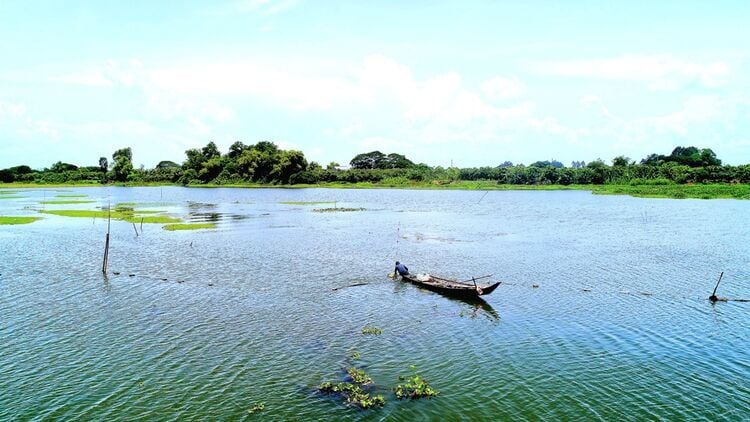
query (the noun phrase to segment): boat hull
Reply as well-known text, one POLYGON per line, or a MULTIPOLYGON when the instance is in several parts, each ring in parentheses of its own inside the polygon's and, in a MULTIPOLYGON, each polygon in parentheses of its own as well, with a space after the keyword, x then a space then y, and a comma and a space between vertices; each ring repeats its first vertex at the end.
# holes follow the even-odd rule
POLYGON ((501 282, 485 285, 478 284, 475 288, 474 283, 470 284, 456 281, 437 278, 432 276, 427 280, 419 280, 416 275, 408 275, 402 276, 402 281, 406 281, 426 289, 454 297, 466 299, 474 299, 491 294, 498 286, 501 282))

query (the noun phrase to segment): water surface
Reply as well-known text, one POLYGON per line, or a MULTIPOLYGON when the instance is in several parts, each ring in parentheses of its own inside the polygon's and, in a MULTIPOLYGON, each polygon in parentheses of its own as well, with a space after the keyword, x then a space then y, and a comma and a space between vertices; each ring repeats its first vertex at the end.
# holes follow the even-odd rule
POLYGON ((750 202, 727 200, 666 200, 594 195, 578 191, 415 191, 406 190, 111 188, 25 190, 19 197, 0 201, 0 215, 37 215, 37 209, 79 209, 133 201, 187 220, 217 222, 216 230, 169 232, 147 223, 137 238, 131 223, 113 222, 109 276, 100 274, 106 221, 48 215, 31 225, 0 227, 0 419, 136 419, 190 420, 260 418, 301 420, 360 419, 388 420, 461 419, 747 419, 750 412, 749 303, 709 304, 706 300, 721 270, 726 272, 719 294, 732 297, 749 297, 750 202), (461 278, 491 274, 504 282, 481 306, 454 300, 386 278, 396 259, 405 262, 411 270, 461 278), (316 393, 316 384, 340 379, 342 368, 353 365, 365 369, 387 401, 385 408, 363 412, 316 393), (441 394, 433 400, 397 401, 390 391, 413 365, 441 394), (44 205, 38 202, 60 194, 87 194, 94 204, 44 205), (301 201, 335 201, 337 207, 366 208, 358 212, 315 213, 311 209, 335 206, 280 204, 301 201), (361 329, 368 324, 384 330, 380 336, 362 336, 361 329), (250 416, 247 409, 263 401, 266 410, 250 416), (369 284, 335 290, 331 289, 357 283, 369 284), (356 349, 362 359, 349 358, 356 349))

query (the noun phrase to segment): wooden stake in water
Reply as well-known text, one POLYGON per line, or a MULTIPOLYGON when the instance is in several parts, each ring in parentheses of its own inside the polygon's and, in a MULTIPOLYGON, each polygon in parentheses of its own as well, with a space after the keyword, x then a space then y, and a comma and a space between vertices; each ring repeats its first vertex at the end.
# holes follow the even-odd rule
POLYGON ((722 271, 715 287, 712 294, 709 298, 710 301, 712 302, 716 302, 718 299, 717 295, 716 297, 716 292, 722 279, 723 275, 723 271, 722 271))
POLYGON ((139 234, 138 233, 137 227, 136 227, 135 223, 132 223, 136 236, 137 238, 139 234))

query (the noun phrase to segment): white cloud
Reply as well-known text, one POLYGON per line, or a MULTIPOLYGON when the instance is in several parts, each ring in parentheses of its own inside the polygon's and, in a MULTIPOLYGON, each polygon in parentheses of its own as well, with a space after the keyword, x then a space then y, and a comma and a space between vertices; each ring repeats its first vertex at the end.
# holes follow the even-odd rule
POLYGON ((541 62, 532 66, 532 70, 540 74, 612 80, 645 82, 651 90, 674 90, 691 83, 697 83, 707 87, 716 87, 722 84, 730 71, 730 67, 726 62, 718 61, 701 63, 688 61, 666 55, 646 56, 629 55, 612 58, 600 59, 559 61, 541 62))
POLYGON ((650 119, 649 121, 657 131, 670 131, 682 135, 686 135, 689 131, 688 127, 692 124, 702 123, 716 119, 722 115, 722 103, 718 97, 714 96, 694 96, 687 99, 680 110, 665 115, 650 119))
POLYGON ((526 88, 524 84, 518 80, 498 76, 489 80, 482 84, 482 92, 489 98, 493 100, 505 100, 517 98, 524 94, 526 88))
POLYGON ((0 101, 0 120, 5 119, 18 119, 26 114, 26 109, 24 105, 16 103, 12 103, 0 101))

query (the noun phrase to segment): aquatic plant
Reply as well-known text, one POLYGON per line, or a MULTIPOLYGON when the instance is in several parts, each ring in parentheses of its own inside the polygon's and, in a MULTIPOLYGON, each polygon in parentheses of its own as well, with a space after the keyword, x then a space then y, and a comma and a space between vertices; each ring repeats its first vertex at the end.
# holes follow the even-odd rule
POLYGON ((41 217, 25 216, 0 216, 0 225, 12 225, 27 224, 32 223, 41 219, 41 217))
POLYGON ((89 195, 83 194, 59 194, 54 196, 57 198, 81 198, 86 197, 89 195))
MULTIPOLYGON (((120 220, 132 223, 148 223, 161 224, 178 223, 182 221, 178 218, 171 217, 163 215, 140 216, 138 212, 119 210, 111 210, 111 219, 120 220)), ((40 213, 69 217, 90 218, 99 218, 106 219, 110 214, 109 210, 41 210, 40 213)))
POLYGON ((361 355, 359 351, 355 350, 350 354, 350 358, 354 360, 359 360, 361 357, 361 355))
POLYGON ((413 365, 411 368, 413 372, 411 376, 400 376, 399 380, 407 382, 403 385, 399 384, 394 389, 395 394, 398 399, 418 399, 424 397, 430 398, 438 395, 440 392, 432 388, 420 375, 416 373, 416 369, 413 365))
POLYGON ((79 204, 92 203, 96 201, 88 200, 48 200, 46 201, 40 201, 40 204, 51 205, 60 205, 79 204))
POLYGON ((382 330, 376 327, 372 326, 369 325, 365 325, 362 329, 362 334, 365 335, 378 335, 382 334, 382 330))
POLYGON ((260 402, 255 404, 248 410, 248 414, 253 414, 257 412, 263 411, 265 408, 265 404, 264 402, 260 402))
POLYGON ((385 403, 385 398, 381 395, 376 395, 374 396, 364 391, 361 385, 345 382, 334 383, 330 382, 324 382, 317 387, 319 391, 326 394, 340 395, 344 398, 347 404, 354 405, 364 409, 369 409, 375 407, 382 407, 385 403))
POLYGON ((176 223, 174 224, 168 224, 162 227, 163 229, 170 231, 196 230, 203 229, 211 229, 216 228, 216 224, 212 223, 176 223))
POLYGON ((355 383, 362 385, 372 383, 372 379, 366 374, 364 370, 353 367, 346 368, 346 370, 349 375, 355 383))

